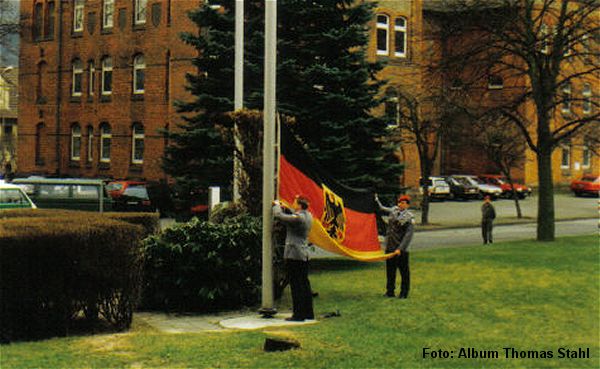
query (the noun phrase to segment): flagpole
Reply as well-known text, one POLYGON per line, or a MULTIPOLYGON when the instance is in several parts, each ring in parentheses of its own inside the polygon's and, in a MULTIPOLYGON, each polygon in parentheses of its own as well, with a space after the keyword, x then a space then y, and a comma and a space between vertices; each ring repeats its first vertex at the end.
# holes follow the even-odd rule
POLYGON ((273 218, 271 209, 274 198, 274 149, 276 98, 276 44, 277 0, 265 0, 265 56, 264 77, 263 148, 263 176, 262 213, 263 217, 262 240, 262 303, 259 312, 265 317, 272 317, 275 313, 273 294, 273 279, 272 264, 273 260, 272 229, 273 218))
MULTIPOLYGON (((243 95, 244 73, 243 69, 244 51, 244 0, 236 0, 235 11, 235 43, 234 72, 235 76, 234 83, 234 112, 243 108, 243 95)), ((234 202, 238 202, 241 197, 239 190, 240 186, 240 174, 241 166, 239 154, 241 153, 242 145, 239 138, 237 119, 234 128, 234 134, 235 148, 234 155, 233 192, 233 198, 234 202)))

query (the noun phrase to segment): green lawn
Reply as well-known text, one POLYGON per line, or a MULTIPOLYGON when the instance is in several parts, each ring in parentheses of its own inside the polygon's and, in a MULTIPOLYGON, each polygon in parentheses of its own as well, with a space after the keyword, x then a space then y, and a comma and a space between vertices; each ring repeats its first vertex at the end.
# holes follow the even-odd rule
MULTIPOLYGON (((342 316, 322 320, 317 324, 298 327, 284 327, 253 331, 230 331, 189 334, 164 334, 137 323, 129 333, 63 338, 1 346, 1 369, 19 368, 324 368, 600 368, 599 306, 600 280, 598 236, 561 238, 555 243, 518 242, 498 243, 491 247, 471 247, 413 252, 411 256, 412 290, 409 300, 384 298, 384 263, 366 264, 343 260, 315 261, 311 278, 313 289, 319 292, 314 305, 318 315, 339 309, 342 316), (269 354, 262 351, 263 340, 269 333, 292 336, 301 342, 303 349, 269 354), (504 348, 551 353, 553 358, 526 359, 506 359, 504 348), (474 359, 458 358, 461 347, 498 353, 498 359, 474 359), (572 349, 590 348, 591 359, 558 358, 560 347, 572 349), (423 358, 422 352, 426 349, 454 351, 454 358, 441 359, 423 358)), ((288 295, 279 304, 279 310, 288 311, 290 303, 288 295)))

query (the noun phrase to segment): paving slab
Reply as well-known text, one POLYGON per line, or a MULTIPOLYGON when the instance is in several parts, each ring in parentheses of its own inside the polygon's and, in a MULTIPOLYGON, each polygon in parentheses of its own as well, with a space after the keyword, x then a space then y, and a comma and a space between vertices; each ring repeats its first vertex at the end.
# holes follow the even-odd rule
POLYGON ((225 319, 220 322, 220 325, 225 328, 234 329, 242 329, 247 330, 264 328, 269 327, 292 326, 306 325, 318 323, 318 320, 306 320, 298 322, 286 321, 285 318, 291 317, 291 313, 286 314, 277 314, 271 318, 264 318, 260 315, 243 316, 241 317, 225 319))

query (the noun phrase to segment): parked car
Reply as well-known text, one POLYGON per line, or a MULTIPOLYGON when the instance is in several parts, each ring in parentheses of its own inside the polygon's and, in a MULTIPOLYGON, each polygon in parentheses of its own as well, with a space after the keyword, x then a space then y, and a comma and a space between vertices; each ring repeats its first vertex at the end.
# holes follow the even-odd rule
POLYGON ((5 183, 0 180, 0 210, 7 209, 27 208, 34 209, 38 207, 35 204, 23 190, 23 189, 16 185, 12 184, 5 183))
MULTIPOLYGON (((450 187, 442 177, 437 177, 431 176, 433 177, 429 177, 428 186, 428 190, 430 198, 443 200, 448 198, 450 195, 450 187)), ((420 185, 419 192, 422 196, 423 192, 423 189, 420 185)))
POLYGON ((451 193, 451 198, 456 199, 461 199, 465 200, 474 199, 478 198, 480 194, 479 189, 464 178, 460 177, 449 176, 444 178, 449 185, 451 193))
MULTIPOLYGON (((503 175, 493 174, 483 174, 477 176, 479 179, 488 184, 499 186, 502 190, 502 196, 506 198, 512 197, 511 186, 503 175)), ((528 186, 513 181, 513 184, 518 197, 521 199, 523 199, 531 195, 532 191, 528 186)))
POLYGON ((133 186, 145 186, 147 182, 139 181, 129 181, 126 180, 122 181, 115 181, 109 182, 106 188, 108 193, 113 199, 121 196, 125 192, 128 187, 133 186))
POLYGON ((112 210, 112 200, 108 195, 104 181, 99 179, 63 178, 15 178, 12 183, 22 188, 32 200, 39 208, 51 208, 96 211, 108 211, 112 210))
POLYGON ((595 196, 599 196, 600 188, 600 176, 596 175, 584 175, 580 179, 571 181, 570 188, 576 196, 590 195, 595 196))
POLYGON ((148 212, 153 212, 158 210, 151 200, 145 183, 135 184, 129 183, 119 196, 113 197, 114 201, 113 208, 116 211, 125 211, 148 212))
POLYGON ((458 178, 463 178, 467 181, 472 185, 478 188, 479 192, 479 197, 482 198, 485 196, 490 196, 491 199, 495 199, 501 196, 503 192, 502 188, 498 186, 486 183, 473 175, 453 175, 453 177, 458 178))

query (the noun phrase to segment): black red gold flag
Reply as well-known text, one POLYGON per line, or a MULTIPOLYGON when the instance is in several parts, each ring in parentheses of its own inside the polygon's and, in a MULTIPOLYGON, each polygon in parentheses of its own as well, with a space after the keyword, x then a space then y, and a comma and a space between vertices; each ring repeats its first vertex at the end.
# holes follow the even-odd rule
POLYGON ((281 153, 279 159, 279 198, 284 202, 291 204, 296 195, 304 195, 310 202, 309 209, 313 216, 313 223, 309 237, 310 242, 325 250, 363 261, 381 261, 393 256, 395 254, 383 254, 378 237, 376 218, 376 205, 372 191, 351 188, 340 183, 323 171, 318 164, 304 149, 301 144, 297 141, 288 127, 281 124, 281 153))

